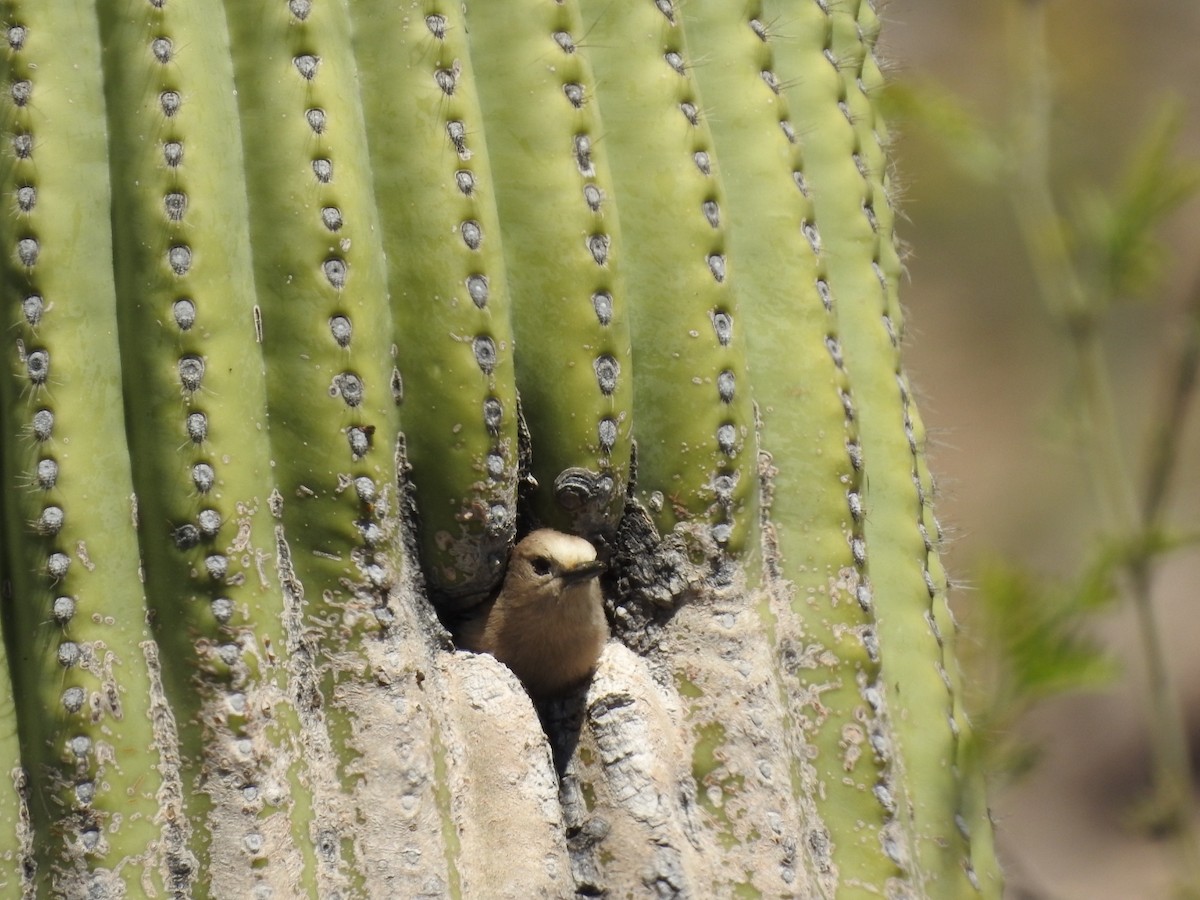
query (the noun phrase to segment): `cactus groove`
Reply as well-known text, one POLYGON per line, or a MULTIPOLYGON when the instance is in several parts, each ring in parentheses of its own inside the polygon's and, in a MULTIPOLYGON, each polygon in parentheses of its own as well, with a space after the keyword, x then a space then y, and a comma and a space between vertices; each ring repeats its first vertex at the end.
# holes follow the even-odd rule
POLYGON ((984 792, 970 764, 920 421, 904 372, 884 126, 874 112, 876 15, 867 0, 632 0, 621 10, 602 0, 95 0, 1 0, 0 317, 7 339, 0 389, 0 765, 0 894, 25 897, 962 896, 1000 896, 984 792), (499 584, 514 539, 540 525, 588 536, 610 564, 604 583, 613 635, 589 687, 536 707, 501 663, 454 649, 451 630, 499 584))

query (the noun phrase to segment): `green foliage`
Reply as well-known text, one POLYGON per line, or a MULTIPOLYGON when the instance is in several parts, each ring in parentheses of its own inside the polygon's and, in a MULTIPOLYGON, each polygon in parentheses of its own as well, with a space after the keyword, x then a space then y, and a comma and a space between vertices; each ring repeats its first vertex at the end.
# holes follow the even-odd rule
POLYGON ((1073 230, 1080 268, 1088 275, 1089 295, 1098 303, 1144 297, 1160 285, 1167 251, 1158 235, 1165 219, 1200 192, 1200 161, 1179 159, 1174 152, 1183 122, 1183 111, 1177 101, 1164 100, 1125 162, 1124 171, 1116 186, 1083 189, 1074 205, 1073 230))
MULTIPOLYGON (((1087 297, 1098 311, 1113 302, 1146 296, 1161 282, 1167 252, 1158 233, 1167 218, 1200 192, 1200 161, 1179 158, 1175 152, 1183 122, 1183 111, 1177 99, 1162 99, 1146 127, 1134 131, 1142 136, 1128 152, 1116 184, 1076 186, 1070 215, 1054 225, 1065 230, 1076 267, 1086 279, 1087 297)), ((1018 152, 1008 135, 1010 128, 985 121, 960 96, 931 80, 888 83, 880 102, 885 112, 904 126, 932 135, 956 171, 980 185, 1008 190, 1007 180, 1020 165, 1018 152)))
POLYGON ((977 677, 971 679, 969 699, 979 733, 986 743, 982 751, 990 771, 1013 775, 1027 771, 1037 757, 1038 748, 1018 735, 1016 726, 1033 705, 1070 691, 1101 688, 1118 674, 1113 661, 1089 634, 1095 611, 1108 605, 1114 596, 1111 564, 1094 566, 1080 582, 1058 585, 1004 560, 994 560, 981 566, 968 622, 971 632, 980 637, 967 644, 966 664, 977 677))
POLYGON ((935 136, 947 159, 961 174, 980 184, 995 184, 1006 170, 1007 158, 1003 142, 958 94, 931 80, 914 79, 909 81, 890 81, 881 92, 880 102, 883 112, 898 125, 935 136))

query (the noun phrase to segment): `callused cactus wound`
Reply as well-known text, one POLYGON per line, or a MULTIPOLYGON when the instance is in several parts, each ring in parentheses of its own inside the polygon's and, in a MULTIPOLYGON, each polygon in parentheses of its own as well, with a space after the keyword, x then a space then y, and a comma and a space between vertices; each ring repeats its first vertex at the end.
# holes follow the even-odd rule
POLYGON ((365 389, 362 381, 355 373, 343 372, 335 377, 330 393, 335 396, 340 396, 347 406, 354 407, 361 405, 364 399, 365 389))

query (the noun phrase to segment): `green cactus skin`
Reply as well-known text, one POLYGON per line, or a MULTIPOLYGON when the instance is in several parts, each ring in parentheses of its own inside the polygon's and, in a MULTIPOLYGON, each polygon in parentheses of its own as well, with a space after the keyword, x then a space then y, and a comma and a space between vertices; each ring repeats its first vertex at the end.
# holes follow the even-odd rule
POLYGON ((713 170, 711 134, 690 72, 668 61, 686 58, 682 30, 673 11, 668 15, 651 3, 634 3, 619 16, 607 15, 603 2, 582 2, 582 17, 593 24, 587 35, 604 122, 604 142, 625 222, 623 270, 626 278, 634 352, 634 411, 637 451, 637 495, 664 534, 678 522, 700 517, 713 526, 716 541, 735 555, 745 547, 756 513, 754 425, 742 338, 728 326, 739 319, 728 269, 721 186, 713 170), (663 415, 668 410, 687 411, 686 415, 663 415))
POLYGON ((245 154, 256 291, 261 311, 273 464, 278 492, 273 497, 285 595, 302 610, 286 650, 299 697, 324 696, 330 701, 319 706, 303 698, 305 753, 313 773, 309 790, 318 818, 305 845, 322 847, 316 858, 319 893, 362 889, 362 850, 342 832, 348 816, 370 822, 385 813, 376 803, 358 803, 365 759, 363 709, 355 704, 355 686, 368 668, 365 651, 396 616, 389 604, 390 588, 398 576, 394 445, 401 385, 395 365, 378 215, 372 192, 348 10, 341 4, 226 4, 243 142, 268 141, 271 151, 245 154))
MULTIPOLYGON (((887 191, 884 127, 875 114, 867 92, 883 82, 871 49, 879 26, 870 2, 818 4, 826 21, 821 48, 803 48, 789 26, 775 43, 779 74, 797 114, 797 132, 822 134, 806 152, 806 165, 824 240, 841 251, 829 255, 830 283, 837 300, 847 367, 853 372, 864 455, 870 462, 871 478, 867 530, 879 617, 879 640, 887 661, 890 705, 897 730, 896 750, 909 777, 919 772, 920 796, 906 798, 916 842, 914 864, 923 888, 930 896, 961 897, 982 889, 990 895, 999 892, 999 877, 992 860, 990 826, 984 814, 981 785, 955 770, 967 724, 954 682, 952 644, 954 627, 945 603, 945 581, 931 536, 938 533, 929 508, 931 488, 923 451, 923 435, 900 364, 898 348, 901 325, 897 286, 901 265, 893 243, 893 213, 887 191), (816 78, 807 61, 816 50, 826 56, 826 71, 816 78), (903 433, 885 424, 903 421, 903 433)), ((793 2, 766 3, 766 20, 787 19, 797 11, 793 2)))
POLYGON ((612 532, 621 513, 629 471, 633 379, 628 322, 620 270, 621 238, 614 204, 603 199, 615 196, 602 141, 604 129, 593 103, 594 79, 581 46, 583 27, 576 2, 523 1, 508 3, 477 3, 470 8, 470 47, 485 119, 498 210, 505 225, 503 244, 513 306, 513 326, 517 341, 517 384, 533 444, 532 473, 539 486, 533 500, 533 514, 545 525, 585 535, 612 532))
POLYGON ((486 146, 461 8, 453 3, 394 5, 360 1, 355 4, 355 46, 361 68, 362 92, 388 269, 388 280, 405 395, 402 419, 420 519, 422 560, 437 600, 454 605, 477 601, 497 584, 515 533, 518 454, 516 399, 508 289, 486 146), (486 410, 496 403, 504 413, 498 423, 487 421, 486 410))
POLYGON ((999 893, 983 792, 971 777, 919 420, 898 363, 897 271, 884 160, 868 93, 879 81, 869 3, 638 0, 617 11, 600 0, 400 0, 101 0, 85 11, 63 0, 1 0, 8 43, 0 108, 0 316, 11 338, 0 396, 3 514, 0 694, 14 711, 0 735, 0 890, 32 896, 541 896, 594 892, 756 896, 962 896, 999 893), (538 709, 562 770, 557 780, 532 704, 497 661, 451 650, 425 591, 451 615, 493 586, 513 531, 542 523, 593 536, 611 559, 615 634, 586 693, 538 709), (530 443, 519 449, 518 388, 530 443))
POLYGON ((65 894, 134 891, 141 882, 163 885, 165 859, 181 849, 162 817, 179 811, 159 806, 167 796, 158 755, 174 752, 169 734, 154 734, 151 719, 151 675, 143 649, 149 639, 131 502, 133 492, 122 417, 109 225, 108 154, 95 22, 70 2, 5 3, 8 42, 3 117, 3 168, 0 181, 6 207, 0 234, 4 319, 10 342, 2 405, 8 442, 4 452, 6 583, 3 612, 23 756, 31 787, 32 858, 22 855, 29 889, 48 894, 52 883, 65 894))
MULTIPOLYGON (((793 727, 811 750, 811 771, 796 773, 815 796, 820 819, 810 824, 806 840, 825 891, 851 884, 903 883, 904 838, 894 823, 887 719, 880 700, 878 654, 865 567, 864 504, 850 383, 844 369, 814 214, 807 193, 807 162, 796 139, 799 128, 781 97, 758 3, 737 8, 699 0, 683 9, 685 23, 706 63, 695 71, 706 102, 723 112, 713 120, 716 149, 727 191, 733 258, 739 262, 736 281, 751 360, 770 376, 755 375, 754 392, 762 420, 761 448, 769 454, 767 556, 776 575, 771 606, 776 654, 793 727)), ((788 33, 800 42, 813 31, 800 5, 789 14, 788 33)))
POLYGON ((260 869, 300 867, 311 811, 303 791, 289 790, 293 801, 279 807, 244 800, 245 785, 298 787, 299 776, 290 742, 300 722, 287 703, 286 671, 272 660, 273 648, 285 646, 284 614, 275 567, 266 396, 261 349, 262 321, 255 297, 245 194, 229 190, 230 174, 244 170, 233 95, 222 88, 233 80, 221 7, 215 3, 154 6, 107 2, 97 5, 103 45, 113 193, 114 259, 125 381, 143 388, 126 396, 131 447, 140 462, 135 472, 148 596, 165 665, 163 676, 180 729, 184 781, 198 789, 189 805, 194 850, 204 871, 214 872, 213 858, 239 859, 260 869), (278 854, 255 850, 276 834, 289 835, 278 854))
MULTIPOLYGON (((370 596, 386 584, 388 560, 374 560, 368 529, 372 502, 387 507, 387 486, 393 482, 391 446, 398 427, 399 384, 392 357, 391 329, 377 213, 372 197, 355 66, 350 44, 348 14, 337 4, 312 5, 301 19, 284 4, 263 5, 227 4, 243 139, 270 138, 272 153, 246 154, 256 284, 263 325, 272 446, 289 450, 274 457, 284 532, 304 536, 304 549, 291 558, 313 616, 346 615, 362 601, 364 615, 346 618, 347 633, 375 630, 370 596), (377 484, 379 500, 367 501, 355 480, 368 477, 377 484), (349 320, 350 338, 345 342, 338 318, 349 320)), ((327 636, 337 643, 337 628, 327 636)))

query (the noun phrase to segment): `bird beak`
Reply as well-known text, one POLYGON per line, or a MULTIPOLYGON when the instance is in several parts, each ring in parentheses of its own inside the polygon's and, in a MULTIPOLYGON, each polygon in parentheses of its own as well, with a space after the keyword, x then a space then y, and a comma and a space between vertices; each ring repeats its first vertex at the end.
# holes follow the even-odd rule
POLYGON ((570 584, 587 580, 595 577, 606 570, 606 564, 598 560, 583 563, 571 569, 563 571, 559 576, 564 583, 570 584))

